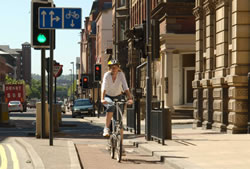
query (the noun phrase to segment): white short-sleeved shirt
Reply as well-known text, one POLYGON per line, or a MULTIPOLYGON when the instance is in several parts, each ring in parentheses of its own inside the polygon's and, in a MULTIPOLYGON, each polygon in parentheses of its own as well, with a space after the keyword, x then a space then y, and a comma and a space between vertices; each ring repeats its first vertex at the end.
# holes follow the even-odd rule
POLYGON ((106 91, 106 95, 112 96, 116 96, 120 95, 123 91, 129 90, 125 76, 123 72, 118 72, 117 76, 115 81, 113 83, 111 72, 106 72, 104 75, 102 85, 102 93, 105 89, 106 91))

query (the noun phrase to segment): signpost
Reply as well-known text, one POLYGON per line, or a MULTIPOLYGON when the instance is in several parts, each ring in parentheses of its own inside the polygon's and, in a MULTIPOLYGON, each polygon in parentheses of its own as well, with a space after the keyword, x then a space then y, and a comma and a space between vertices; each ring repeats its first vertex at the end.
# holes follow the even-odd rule
MULTIPOLYGON (((42 3, 34 3, 37 1, 32 0, 32 10, 34 4, 36 4, 35 12, 32 11, 32 21, 38 21, 37 25, 39 29, 38 30, 43 31, 40 29, 49 30, 49 36, 50 60, 49 67, 47 68, 50 75, 49 76, 49 100, 50 106, 49 110, 50 114, 50 132, 49 136, 50 140, 50 145, 53 145, 53 111, 52 107, 53 101, 53 75, 55 78, 61 75, 62 69, 62 65, 53 65, 53 52, 55 44, 54 38, 55 34, 55 29, 81 29, 82 15, 81 8, 61 8, 45 7, 47 2, 42 3), (38 13, 36 12, 38 7, 38 13)), ((42 105, 45 101, 45 49, 42 49, 42 87, 42 105)), ((43 44, 46 42, 48 42, 45 35, 34 36, 32 32, 32 38, 37 38, 39 44, 43 44)), ((52 7, 53 5, 47 5, 52 7)))
POLYGON ((39 13, 39 21, 38 21, 40 30, 41 29, 81 29, 81 19, 82 15, 81 12, 81 8, 60 8, 44 7, 40 7, 39 10, 38 15, 39 13))

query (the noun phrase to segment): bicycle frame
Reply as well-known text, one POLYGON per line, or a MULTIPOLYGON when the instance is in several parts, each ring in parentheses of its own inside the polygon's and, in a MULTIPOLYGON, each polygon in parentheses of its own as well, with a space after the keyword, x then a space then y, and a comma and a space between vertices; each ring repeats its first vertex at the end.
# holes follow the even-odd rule
POLYGON ((114 158, 115 150, 117 150, 117 161, 119 162, 121 161, 122 151, 122 143, 120 130, 123 129, 122 115, 122 111, 119 105, 125 104, 125 102, 123 101, 114 101, 113 104, 115 104, 116 108, 116 120, 113 116, 112 121, 112 132, 109 139, 110 142, 111 158, 114 158))

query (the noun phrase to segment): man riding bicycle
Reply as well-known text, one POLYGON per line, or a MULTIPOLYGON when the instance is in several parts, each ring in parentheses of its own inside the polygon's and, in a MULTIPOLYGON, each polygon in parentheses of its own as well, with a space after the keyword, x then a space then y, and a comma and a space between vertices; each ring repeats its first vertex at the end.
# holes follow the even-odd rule
MULTIPOLYGON (((117 60, 111 59, 113 60, 108 61, 109 71, 104 74, 101 90, 101 102, 106 108, 106 123, 103 131, 103 135, 104 137, 108 137, 110 133, 109 128, 111 121, 111 119, 116 110, 115 105, 114 105, 108 103, 111 102, 115 99, 121 100, 122 96, 122 93, 125 92, 128 99, 128 104, 132 104, 133 103, 132 96, 129 90, 126 79, 124 74, 121 70, 119 66, 119 64, 117 60)), ((121 139, 123 139, 123 130, 121 130, 121 139)))

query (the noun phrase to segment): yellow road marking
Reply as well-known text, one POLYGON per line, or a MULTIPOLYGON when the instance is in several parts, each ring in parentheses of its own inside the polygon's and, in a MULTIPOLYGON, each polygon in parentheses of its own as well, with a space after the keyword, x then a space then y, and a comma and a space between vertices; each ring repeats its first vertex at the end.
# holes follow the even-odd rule
POLYGON ((9 149, 11 153, 11 157, 13 162, 13 169, 20 169, 19 166, 19 162, 15 151, 13 147, 9 144, 7 144, 7 146, 9 149))
POLYGON ((0 154, 1 160, 0 169, 7 169, 7 159, 4 147, 2 146, 4 145, 0 145, 0 154))

